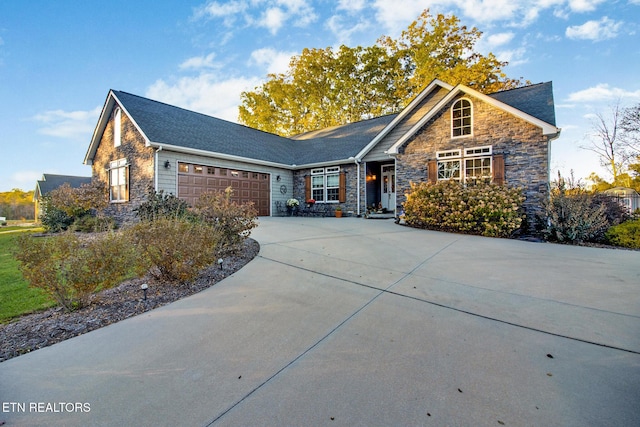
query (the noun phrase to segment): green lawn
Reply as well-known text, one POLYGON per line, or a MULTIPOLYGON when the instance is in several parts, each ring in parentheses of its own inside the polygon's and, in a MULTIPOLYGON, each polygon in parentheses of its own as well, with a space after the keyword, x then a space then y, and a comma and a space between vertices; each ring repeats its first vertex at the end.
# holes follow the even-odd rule
POLYGON ((6 323, 12 318, 53 306, 54 302, 50 301, 44 293, 40 289, 29 288, 27 283, 23 278, 18 267, 18 263, 12 255, 12 250, 14 246, 14 239, 20 232, 7 232, 6 228, 14 228, 12 227, 0 228, 0 323, 6 323))

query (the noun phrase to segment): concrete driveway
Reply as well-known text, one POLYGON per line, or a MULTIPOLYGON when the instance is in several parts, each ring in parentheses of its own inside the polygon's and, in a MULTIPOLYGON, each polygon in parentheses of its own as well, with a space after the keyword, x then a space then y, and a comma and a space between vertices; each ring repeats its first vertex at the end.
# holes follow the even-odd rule
POLYGON ((130 426, 398 426, 419 425, 448 426, 640 426, 640 252, 555 245, 415 230, 385 220, 297 218, 265 218, 252 235, 262 244, 259 256, 240 271, 210 289, 170 305, 44 349, 0 363, 0 421, 9 426, 125 425, 130 426))

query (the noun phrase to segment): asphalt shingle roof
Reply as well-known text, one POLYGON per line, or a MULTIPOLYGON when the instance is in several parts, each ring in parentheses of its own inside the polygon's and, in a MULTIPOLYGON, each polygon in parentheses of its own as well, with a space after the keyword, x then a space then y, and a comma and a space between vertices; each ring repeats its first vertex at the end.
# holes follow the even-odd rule
POLYGON ((37 186, 39 187, 41 195, 45 195, 49 193, 49 192, 58 188, 67 182, 72 188, 79 188, 83 184, 87 184, 91 183, 91 177, 70 176, 66 175, 43 174, 43 179, 37 181, 37 186))
MULTIPOLYGON (((169 145, 289 165, 301 165, 346 160, 357 154, 373 140, 397 115, 390 115, 306 133, 289 138, 282 137, 245 126, 124 92, 115 90, 112 92, 153 144, 169 145)), ((494 93, 489 96, 555 126, 555 115, 551 82, 494 93)))
POLYGON ((493 93, 488 96, 520 110, 549 124, 556 125, 555 113, 552 86, 552 82, 547 82, 536 84, 519 88, 493 93))

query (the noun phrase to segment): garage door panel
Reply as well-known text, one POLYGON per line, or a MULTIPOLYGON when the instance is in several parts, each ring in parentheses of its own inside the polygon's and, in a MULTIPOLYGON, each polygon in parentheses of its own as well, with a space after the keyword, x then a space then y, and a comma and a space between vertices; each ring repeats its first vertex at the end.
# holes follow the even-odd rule
POLYGON ((231 200, 238 203, 253 203, 260 216, 270 216, 270 174, 209 166, 193 165, 189 164, 188 167, 179 167, 178 180, 178 197, 193 205, 201 193, 210 192, 223 192, 230 186, 233 190, 231 200))

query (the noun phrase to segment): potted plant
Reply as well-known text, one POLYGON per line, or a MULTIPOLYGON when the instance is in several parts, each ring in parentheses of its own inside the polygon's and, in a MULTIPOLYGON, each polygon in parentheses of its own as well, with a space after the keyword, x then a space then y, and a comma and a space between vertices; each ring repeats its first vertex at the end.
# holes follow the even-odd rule
POLYGON ((299 206, 299 202, 296 198, 291 198, 286 201, 286 205, 289 216, 292 216, 294 212, 298 207, 299 206))
POLYGON ((342 209, 339 205, 335 210, 335 217, 337 218, 341 218, 342 216, 342 209))

